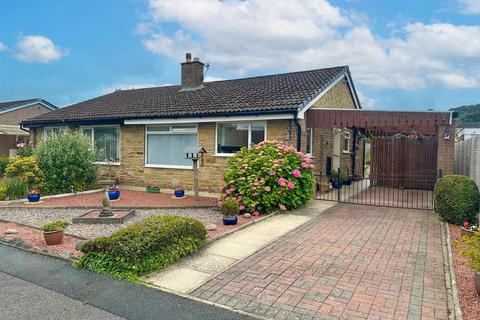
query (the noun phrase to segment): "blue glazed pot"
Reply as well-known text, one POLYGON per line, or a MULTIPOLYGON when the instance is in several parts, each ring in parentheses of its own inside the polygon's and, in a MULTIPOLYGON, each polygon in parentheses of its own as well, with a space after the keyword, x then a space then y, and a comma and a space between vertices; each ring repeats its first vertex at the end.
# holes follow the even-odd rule
POLYGON ((233 217, 223 217, 223 224, 226 225, 233 225, 237 224, 238 220, 237 216, 233 217))
POLYGON ((175 190, 174 193, 175 197, 180 197, 178 198, 184 197, 185 193, 185 191, 183 190, 175 190))
POLYGON ((333 188, 336 189, 341 189, 343 185, 342 182, 336 181, 332 181, 331 183, 333 188))
POLYGON ((343 182, 344 185, 351 185, 353 181, 353 177, 351 176, 347 176, 343 182))
POLYGON ((28 197, 27 198, 29 202, 38 202, 40 199, 40 194, 30 194, 26 196, 28 197))
POLYGON ((120 191, 118 190, 116 191, 108 191, 108 195, 110 200, 118 200, 120 196, 120 191))

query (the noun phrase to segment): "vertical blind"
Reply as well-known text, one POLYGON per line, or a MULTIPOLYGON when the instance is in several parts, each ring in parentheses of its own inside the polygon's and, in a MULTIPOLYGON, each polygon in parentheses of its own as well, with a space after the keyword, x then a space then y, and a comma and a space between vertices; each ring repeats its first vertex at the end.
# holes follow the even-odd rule
POLYGON ((197 134, 147 134, 147 164, 158 165, 185 166, 192 166, 192 161, 185 158, 185 148, 197 147, 197 134))

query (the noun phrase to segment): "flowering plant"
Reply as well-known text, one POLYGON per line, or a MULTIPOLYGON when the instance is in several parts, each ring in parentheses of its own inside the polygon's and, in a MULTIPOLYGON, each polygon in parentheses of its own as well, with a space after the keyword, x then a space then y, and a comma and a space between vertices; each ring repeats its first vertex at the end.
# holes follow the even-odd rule
POLYGON ((295 148, 275 141, 265 141, 248 148, 244 147, 230 159, 223 178, 224 182, 224 187, 222 191, 222 200, 229 198, 235 198, 239 204, 240 211, 247 212, 257 215, 261 212, 268 212, 274 210, 284 211, 294 209, 306 203, 312 196, 314 189, 314 177, 312 171, 313 165, 309 157, 301 152, 297 152, 295 148))
POLYGON ((113 184, 109 187, 109 191, 119 191, 119 187, 117 185, 113 184))
POLYGON ((30 196, 31 195, 40 195, 41 193, 41 189, 39 188, 35 188, 29 191, 30 196))
POLYGON ((471 231, 478 232, 476 231, 480 231, 479 226, 478 226, 475 224, 470 224, 470 222, 466 220, 465 220, 463 224, 464 229, 471 231))

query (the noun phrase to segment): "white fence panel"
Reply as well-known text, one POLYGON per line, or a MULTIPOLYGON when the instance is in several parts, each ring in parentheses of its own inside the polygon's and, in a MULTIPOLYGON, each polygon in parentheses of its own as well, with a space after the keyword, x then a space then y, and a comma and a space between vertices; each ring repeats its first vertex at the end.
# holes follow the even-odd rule
POLYGON ((469 140, 460 141, 455 144, 454 169, 456 174, 459 174, 469 176, 474 179, 478 186, 480 186, 480 135, 474 135, 469 140))

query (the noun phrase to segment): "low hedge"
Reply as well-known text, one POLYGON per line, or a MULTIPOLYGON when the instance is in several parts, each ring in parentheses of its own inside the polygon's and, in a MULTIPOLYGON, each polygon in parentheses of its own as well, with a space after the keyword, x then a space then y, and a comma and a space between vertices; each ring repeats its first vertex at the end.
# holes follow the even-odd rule
POLYGON ((173 264, 181 258, 189 255, 195 251, 204 243, 207 232, 201 222, 192 218, 166 215, 147 219, 141 222, 119 230, 109 237, 101 237, 88 241, 82 245, 81 250, 85 255, 76 263, 76 267, 87 269, 100 273, 108 274, 116 278, 137 281, 138 277, 173 264))
POLYGON ((459 175, 446 175, 438 180, 435 186, 435 209, 442 219, 443 220, 449 223, 460 225, 465 221, 476 224, 478 221, 478 215, 480 203, 480 196, 478 188, 475 182, 470 177, 459 175))

